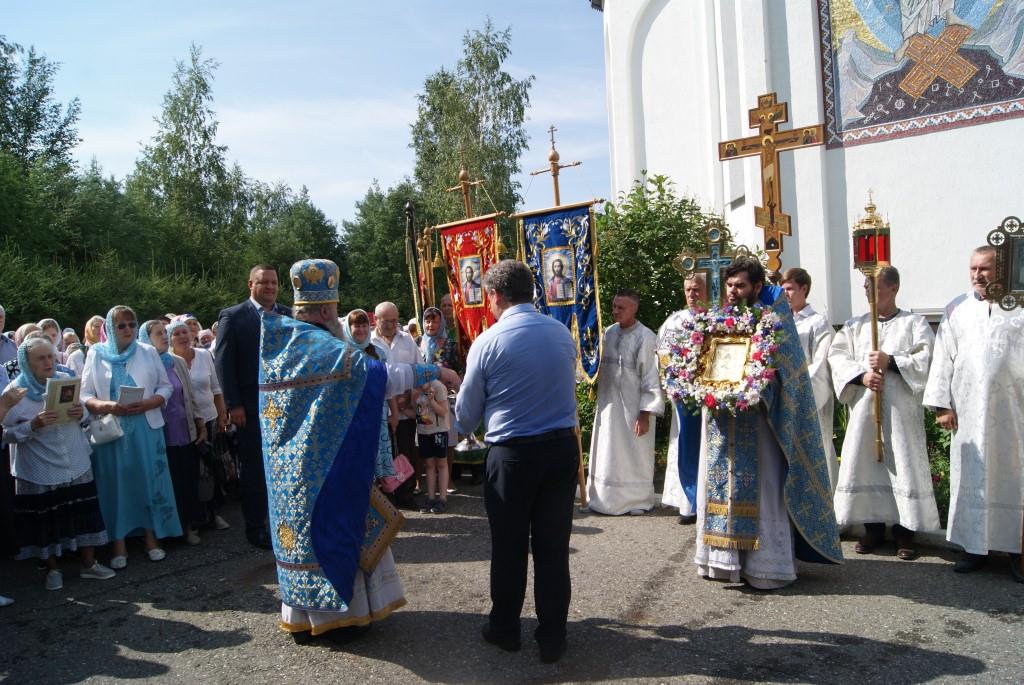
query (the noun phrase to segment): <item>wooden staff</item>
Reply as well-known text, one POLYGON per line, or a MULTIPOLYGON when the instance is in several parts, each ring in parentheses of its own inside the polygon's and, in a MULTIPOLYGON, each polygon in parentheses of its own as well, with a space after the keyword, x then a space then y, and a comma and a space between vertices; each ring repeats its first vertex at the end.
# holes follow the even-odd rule
MULTIPOLYGON (((879 352, 878 314, 877 309, 877 271, 867 275, 870 291, 871 335, 873 352, 879 352)), ((883 462, 882 414, 881 389, 874 392, 873 403, 874 408, 875 428, 876 462, 883 462)), ((877 373, 881 373, 881 369, 872 369, 877 373)))

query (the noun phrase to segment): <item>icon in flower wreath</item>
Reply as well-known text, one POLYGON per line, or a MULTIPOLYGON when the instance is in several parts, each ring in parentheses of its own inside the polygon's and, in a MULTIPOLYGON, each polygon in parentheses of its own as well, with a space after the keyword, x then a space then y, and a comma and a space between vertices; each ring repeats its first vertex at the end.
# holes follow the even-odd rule
POLYGON ((667 332, 658 353, 661 367, 663 385, 668 396, 691 413, 698 413, 705 407, 713 411, 724 410, 734 415, 757 406, 767 386, 775 377, 774 356, 777 351, 782 325, 780 317, 770 307, 756 306, 731 306, 692 310, 691 316, 681 322, 678 328, 667 332))

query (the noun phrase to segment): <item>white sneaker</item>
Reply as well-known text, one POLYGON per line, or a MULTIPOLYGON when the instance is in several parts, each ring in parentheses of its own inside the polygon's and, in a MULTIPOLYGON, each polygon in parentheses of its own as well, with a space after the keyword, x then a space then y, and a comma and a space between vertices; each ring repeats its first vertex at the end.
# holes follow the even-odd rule
POLYGON ((4 607, 9 606, 14 603, 14 599, 4 596, 0 595, 0 607, 4 607))
POLYGON ((215 515, 213 523, 216 530, 223 530, 231 528, 231 525, 223 518, 219 515, 215 515))
POLYGON ((103 565, 98 562, 94 562, 93 566, 86 569, 82 569, 79 575, 83 579, 89 579, 104 580, 112 578, 116 575, 115 571, 103 565))
POLYGON ((187 544, 192 545, 198 545, 202 542, 197 532, 193 529, 194 530, 188 530, 186 534, 186 540, 187 544))
POLYGON ((63 589, 63 579, 62 572, 57 569, 52 569, 47 572, 45 582, 45 586, 46 590, 55 591, 63 589))
POLYGON ((154 562, 158 562, 163 560, 166 558, 166 554, 164 550, 160 548, 154 548, 147 551, 147 554, 150 560, 154 562))
POLYGON ((125 555, 119 555, 111 558, 109 566, 111 569, 120 570, 125 569, 127 565, 127 559, 125 555))

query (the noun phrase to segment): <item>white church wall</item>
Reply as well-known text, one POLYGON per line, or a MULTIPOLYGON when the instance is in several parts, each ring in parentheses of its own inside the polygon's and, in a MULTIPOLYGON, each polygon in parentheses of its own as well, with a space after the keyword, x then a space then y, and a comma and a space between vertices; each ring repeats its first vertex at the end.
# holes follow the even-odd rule
MULTIPOLYGON (((759 94, 773 90, 789 105, 789 122, 783 128, 824 122, 817 0, 605 0, 604 15, 613 196, 628 188, 642 170, 669 175, 680 190, 697 198, 704 206, 724 214, 739 242, 762 244, 761 230, 753 226, 753 207, 761 203, 759 163, 755 157, 722 163, 717 160, 717 142, 751 134, 746 119, 759 94)), ((783 210, 791 215, 794 235, 784 239, 783 266, 804 266, 816 280, 810 301, 819 309, 828 309, 834 324, 866 310, 860 275, 852 272, 849 232, 873 189, 875 202, 892 223, 893 262, 902 273, 901 307, 934 312, 967 287, 968 254, 1005 215, 1024 213, 1020 190, 1024 177, 1018 166, 1024 152, 1024 119, 1019 118, 873 143, 826 150, 823 146, 780 154, 783 210)))

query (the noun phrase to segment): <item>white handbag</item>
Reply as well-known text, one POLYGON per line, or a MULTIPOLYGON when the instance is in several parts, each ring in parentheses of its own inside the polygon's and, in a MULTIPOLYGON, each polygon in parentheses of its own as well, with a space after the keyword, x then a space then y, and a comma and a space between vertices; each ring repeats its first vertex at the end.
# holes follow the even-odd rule
POLYGON ((88 438, 90 443, 94 446, 102 445, 123 437, 124 434, 117 417, 112 414, 106 414, 92 420, 88 429, 88 438))

